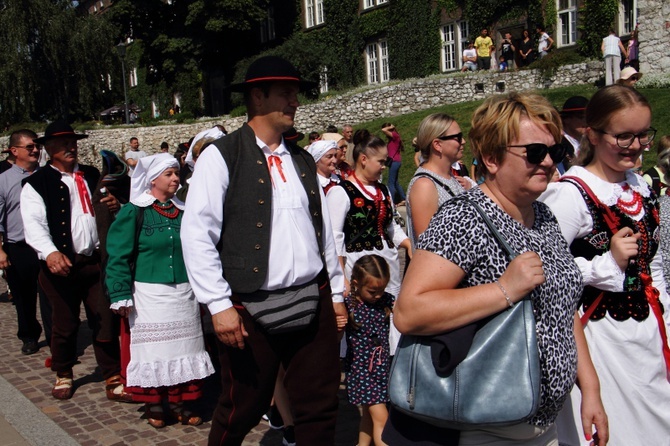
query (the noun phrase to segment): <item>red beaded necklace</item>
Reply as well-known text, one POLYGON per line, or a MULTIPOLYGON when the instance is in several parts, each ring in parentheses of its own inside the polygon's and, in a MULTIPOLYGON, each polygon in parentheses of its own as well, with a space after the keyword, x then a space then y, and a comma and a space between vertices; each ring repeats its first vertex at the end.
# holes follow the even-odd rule
POLYGON ((374 184, 376 190, 376 194, 374 195, 370 193, 357 177, 354 172, 352 175, 360 189, 362 190, 364 194, 371 198, 374 202, 377 213, 377 228, 379 235, 383 237, 384 231, 384 222, 386 218, 387 213, 387 209, 384 203, 384 196, 380 188, 376 182, 374 184))
POLYGON ((162 205, 156 202, 153 203, 152 206, 159 214, 169 219, 175 219, 178 215, 180 210, 176 207, 174 203, 170 201, 167 205, 162 205), (174 209, 171 211, 169 210, 174 209))
MULTIPOLYGON (((633 190, 632 193, 632 199, 629 201, 625 201, 620 196, 617 200, 617 205, 622 212, 630 216, 634 216, 639 214, 642 209, 643 205, 643 198, 637 191, 633 190)), ((627 184, 623 186, 623 191, 630 190, 630 186, 627 184)))

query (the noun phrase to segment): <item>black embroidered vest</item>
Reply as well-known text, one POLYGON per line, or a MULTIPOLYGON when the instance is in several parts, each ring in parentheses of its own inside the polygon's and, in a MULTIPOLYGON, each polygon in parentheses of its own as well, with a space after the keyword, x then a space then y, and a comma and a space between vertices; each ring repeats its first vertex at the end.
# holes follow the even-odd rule
POLYGON ((340 183, 349 197, 350 203, 350 208, 345 218, 344 232, 346 252, 353 252, 370 251, 374 249, 380 250, 384 249, 382 237, 392 249, 394 245, 388 233, 388 226, 393 216, 389 195, 385 186, 379 186, 384 198, 382 205, 386 209, 383 222, 378 222, 378 211, 373 200, 364 195, 354 184, 347 180, 340 183))
MULTIPOLYGON (((645 216, 639 221, 635 221, 623 212, 615 205, 609 207, 620 221, 619 228, 628 227, 642 235, 638 242, 639 248, 637 257, 631 259, 625 273, 624 292, 605 292, 598 306, 589 319, 598 320, 603 318, 608 312, 614 320, 623 321, 632 318, 638 321, 645 320, 649 315, 649 305, 646 299, 642 282, 640 278, 641 272, 651 276, 650 264, 658 248, 659 240, 659 221, 658 206, 656 196, 652 193, 650 197, 643 199, 645 216)), ((610 240, 613 234, 605 220, 603 215, 594 202, 582 188, 572 181, 567 181, 577 187, 582 195, 593 219, 593 229, 588 235, 581 239, 575 239, 569 248, 575 257, 582 257, 590 260, 598 255, 602 255, 610 249, 610 240)), ((584 311, 590 307, 601 291, 593 287, 586 286, 581 299, 584 311)))

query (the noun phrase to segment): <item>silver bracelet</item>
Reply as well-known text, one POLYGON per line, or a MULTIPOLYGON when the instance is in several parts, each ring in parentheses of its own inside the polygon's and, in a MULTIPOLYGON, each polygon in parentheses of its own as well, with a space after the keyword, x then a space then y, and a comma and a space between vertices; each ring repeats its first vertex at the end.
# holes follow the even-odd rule
POLYGON ((511 309, 514 305, 514 304, 510 298, 506 290, 499 281, 499 280, 495 279, 495 284, 499 287, 503 294, 505 299, 506 299, 508 305, 511 309))

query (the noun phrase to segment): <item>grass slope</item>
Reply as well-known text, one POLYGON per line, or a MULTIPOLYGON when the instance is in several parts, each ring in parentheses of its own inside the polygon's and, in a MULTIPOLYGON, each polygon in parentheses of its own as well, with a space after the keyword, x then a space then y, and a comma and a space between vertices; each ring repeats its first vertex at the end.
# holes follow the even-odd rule
MULTIPOLYGON (((444 112, 454 117, 460 126, 467 140, 467 135, 471 127, 471 118, 475 110, 483 101, 478 101, 442 106, 401 116, 391 117, 384 117, 354 126, 355 129, 364 128, 386 140, 380 129, 383 122, 391 121, 396 126, 404 141, 403 163, 400 172, 401 183, 405 189, 416 169, 413 160, 414 154, 411 142, 422 119, 435 112, 444 112)), ((657 137, 670 134, 670 89, 638 89, 648 99, 652 107, 652 126, 658 130, 657 137)), ((596 91, 595 87, 584 85, 579 86, 537 91, 560 110, 566 99, 571 96, 580 95, 590 98, 596 91)), ((656 154, 653 146, 651 151, 644 152, 643 161, 644 170, 654 166, 656 159, 656 154)), ((463 161, 469 168, 471 164, 472 156, 467 142, 463 161)))

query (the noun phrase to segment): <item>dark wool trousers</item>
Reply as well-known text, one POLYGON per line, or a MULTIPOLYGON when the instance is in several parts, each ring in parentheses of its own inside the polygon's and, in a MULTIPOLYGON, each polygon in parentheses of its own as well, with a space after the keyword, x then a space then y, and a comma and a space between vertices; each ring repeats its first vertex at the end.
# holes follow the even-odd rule
POLYGON ((52 354, 52 370, 56 372, 69 372, 77 361, 77 338, 80 321, 80 307, 84 304, 89 325, 93 331, 93 338, 92 342, 97 364, 99 365, 104 379, 120 373, 120 351, 118 335, 118 321, 109 308, 109 303, 104 295, 100 277, 100 260, 98 252, 91 256, 77 255, 69 275, 65 277, 52 274, 48 269, 45 262, 42 262, 39 278, 39 282, 51 304, 53 324, 51 348, 52 354))
POLYGON ((18 324, 17 337, 24 341, 31 340, 38 341, 42 332, 42 327, 39 323, 36 316, 38 295, 39 291, 39 299, 42 322, 47 343, 50 344, 51 332, 51 307, 43 292, 38 289, 38 277, 40 269, 40 263, 34 250, 24 242, 6 243, 3 246, 11 265, 6 269, 6 279, 12 294, 17 314, 18 324))
POLYGON ((320 303, 314 321, 305 329, 285 334, 269 335, 258 325, 241 305, 235 306, 249 335, 245 340, 245 348, 241 350, 225 346, 217 340, 220 354, 222 392, 212 419, 212 426, 209 437, 209 446, 230 445, 240 445, 249 431, 258 424, 262 416, 269 408, 280 362, 287 372, 284 380, 295 424, 295 436, 297 444, 326 446, 334 444, 335 429, 338 406, 337 393, 340 379, 339 348, 335 318, 329 285, 323 285, 320 289, 320 303))

